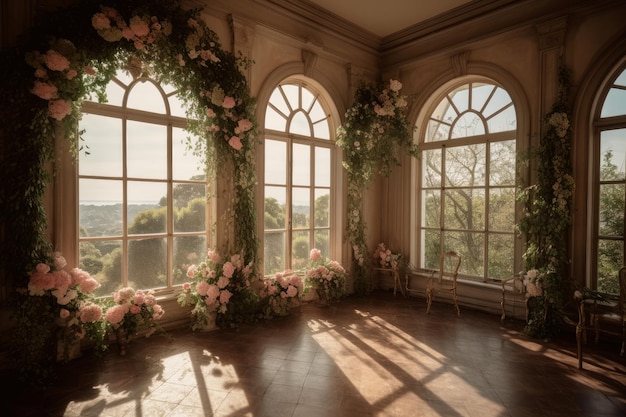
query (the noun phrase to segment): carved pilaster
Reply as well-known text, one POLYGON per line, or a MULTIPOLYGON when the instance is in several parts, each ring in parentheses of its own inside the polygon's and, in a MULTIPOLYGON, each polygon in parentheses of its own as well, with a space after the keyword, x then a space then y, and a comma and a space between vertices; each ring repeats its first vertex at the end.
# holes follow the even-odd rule
POLYGON ((373 82, 375 78, 373 73, 365 68, 356 66, 352 64, 348 64, 346 67, 348 82, 348 92, 347 103, 351 103, 357 88, 361 82, 373 82))
MULTIPOLYGON (((253 23, 232 14, 228 14, 228 21, 231 32, 231 37, 232 51, 236 56, 239 52, 245 57, 250 59, 252 56, 252 51, 255 34, 255 27, 253 23)), ((251 68, 249 68, 246 76, 250 81, 251 73, 251 68)))
POLYGON ((540 55, 541 104, 540 112, 542 116, 548 112, 557 98, 559 89, 559 67, 561 63, 567 23, 567 18, 564 16, 559 18, 554 19, 541 23, 536 26, 539 39, 538 43, 540 55))

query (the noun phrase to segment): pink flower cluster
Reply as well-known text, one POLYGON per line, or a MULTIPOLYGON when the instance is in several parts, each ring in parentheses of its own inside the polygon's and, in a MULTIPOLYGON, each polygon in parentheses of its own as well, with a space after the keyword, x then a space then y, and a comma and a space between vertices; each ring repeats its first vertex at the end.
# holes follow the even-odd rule
POLYGON ((267 297, 267 302, 270 310, 275 314, 284 315, 293 307, 299 305, 299 300, 300 296, 303 292, 304 286, 302 277, 298 276, 290 270, 287 270, 279 273, 276 273, 274 277, 264 280, 264 286, 261 292, 261 297, 267 297))
POLYGON ((139 330, 148 329, 147 337, 156 330, 154 321, 161 319, 166 311, 159 305, 153 291, 134 290, 132 287, 125 287, 113 293, 113 300, 116 304, 106 310, 105 318, 115 329, 120 328, 133 333, 139 330))
POLYGON ((315 287, 318 294, 322 294, 327 300, 337 300, 344 295, 345 285, 345 279, 346 271, 339 262, 323 257, 318 249, 312 249, 310 253, 310 261, 307 267, 305 278, 305 288, 315 287))
POLYGON ((180 304, 185 305, 189 303, 200 303, 209 310, 223 313, 227 312, 227 306, 234 292, 244 287, 250 287, 250 279, 252 271, 252 263, 243 266, 243 258, 238 254, 232 256, 225 262, 217 251, 210 249, 207 253, 207 261, 196 265, 189 266, 186 276, 193 281, 184 283, 182 287, 183 291, 179 300, 180 304))
MULTIPOLYGON (((73 82, 80 82, 79 72, 76 68, 72 68, 72 61, 60 51, 70 54, 75 51, 74 45, 68 40, 57 40, 50 49, 43 53, 36 51, 31 53, 28 58, 31 64, 35 69, 34 73, 35 79, 31 92, 42 99, 48 101, 48 109, 50 116, 57 120, 61 120, 72 112, 71 102, 63 98, 60 93, 63 89, 65 84, 73 82)), ((71 91, 75 87, 64 87, 71 91)))
MULTIPOLYGON (((234 129, 234 135, 224 133, 224 138, 232 148, 238 151, 244 146, 242 140, 246 132, 250 131, 253 127, 253 123, 248 118, 238 119, 232 110, 237 104, 235 98, 230 96, 226 96, 224 92, 220 87, 216 86, 210 91, 201 92, 201 96, 206 97, 217 109, 221 108, 225 116, 238 124, 234 129)), ((220 128, 217 124, 213 123, 205 127, 207 132, 219 132, 220 128)), ((206 109, 206 114, 209 119, 214 119, 217 115, 214 109, 210 107, 206 109)))
POLYGON ((101 6, 101 12, 93 14, 91 23, 94 28, 102 38, 110 42, 116 42, 121 40, 122 38, 132 42, 137 50, 144 50, 146 46, 154 43, 162 35, 168 36, 171 32, 171 24, 167 21, 160 22, 156 16, 149 17, 145 16, 134 16, 130 18, 128 24, 118 11, 111 7, 101 6))
POLYGON ((78 268, 72 268, 69 272, 65 270, 67 263, 64 257, 58 251, 53 258, 52 267, 45 263, 39 263, 30 275, 27 292, 31 296, 50 296, 54 298, 59 309, 59 317, 65 319, 74 313, 76 319, 80 319, 82 323, 94 322, 101 319, 102 313, 102 308, 92 300, 93 292, 101 285, 88 273, 78 268))
POLYGON ((373 254, 374 259, 378 262, 381 268, 397 268, 399 267, 402 256, 400 253, 395 253, 386 247, 384 243, 379 243, 376 249, 373 254))

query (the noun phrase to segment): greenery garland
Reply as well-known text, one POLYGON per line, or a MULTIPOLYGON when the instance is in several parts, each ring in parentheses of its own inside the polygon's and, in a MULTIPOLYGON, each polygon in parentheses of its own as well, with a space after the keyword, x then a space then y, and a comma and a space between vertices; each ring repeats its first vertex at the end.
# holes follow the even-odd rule
MULTIPOLYGON (((90 93, 104 100, 106 85, 117 69, 129 67, 177 87, 188 109, 189 133, 206 139, 193 151, 205 158, 208 176, 215 174, 218 166, 223 173, 225 166, 232 167, 235 194, 228 212, 234 232, 233 252, 242 253, 246 261, 256 264, 258 248, 254 202, 255 171, 254 142, 256 123, 253 117, 255 103, 243 72, 251 62, 222 49, 217 36, 200 17, 200 10, 183 10, 177 0, 105 0, 98 2, 84 0, 46 16, 43 24, 28 32, 18 48, 0 55, 0 76, 6 81, 0 89, 4 99, 0 107, 5 121, 0 135, 2 146, 1 159, 3 183, 0 196, 3 242, 1 267, 10 281, 5 284, 10 289, 26 286, 29 271, 53 249, 46 237, 47 220, 42 201, 54 173, 49 171, 55 159, 54 138, 60 134, 68 140, 75 156, 81 147, 76 128, 83 99, 90 93)), ((35 312, 28 298, 16 296, 16 354, 26 373, 38 372, 44 359, 51 321, 44 311, 35 312)))
POLYGON ((337 129, 337 145, 344 150, 344 160, 343 165, 348 174, 347 228, 346 233, 348 241, 352 244, 353 254, 352 274, 355 281, 355 293, 366 294, 371 291, 370 268, 370 258, 366 240, 366 226, 362 211, 362 200, 363 192, 376 175, 388 176, 394 166, 400 165, 399 157, 400 151, 404 150, 412 156, 417 157, 418 150, 417 145, 413 143, 412 132, 404 112, 407 105, 407 99, 399 93, 402 85, 398 80, 390 80, 388 86, 361 83, 355 92, 354 103, 346 112, 344 124, 337 129))
POLYGON ((525 204, 525 214, 518 226, 518 230, 527 237, 527 248, 523 256, 526 270, 536 269, 547 276, 542 295, 530 298, 530 316, 526 331, 531 336, 548 340, 558 334, 564 322, 563 301, 565 267, 568 263, 568 253, 566 241, 566 233, 571 224, 572 218, 571 208, 575 184, 572 173, 571 150, 570 135, 571 131, 568 99, 570 84, 570 74, 565 68, 561 67, 559 71, 559 86, 558 97, 551 110, 545 117, 545 133, 538 147, 531 152, 530 159, 537 162, 537 183, 521 190, 519 197, 525 204))

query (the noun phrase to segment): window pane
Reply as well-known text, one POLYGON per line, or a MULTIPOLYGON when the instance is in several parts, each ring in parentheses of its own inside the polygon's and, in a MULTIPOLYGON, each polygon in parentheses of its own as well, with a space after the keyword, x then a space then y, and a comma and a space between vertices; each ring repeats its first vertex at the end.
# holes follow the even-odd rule
POLYGON ((516 162, 516 155, 515 148, 516 144, 515 140, 509 140, 511 141, 498 142, 490 144, 490 161, 489 181, 491 186, 501 186, 505 185, 514 186, 516 182, 515 178, 516 172, 515 164, 516 162))
POLYGON ((462 257, 459 273, 464 275, 484 277, 484 234, 480 233, 464 232, 444 232, 444 250, 453 250, 459 252, 462 257))
POLYGON ((174 238, 174 256, 173 281, 174 286, 189 281, 189 279, 186 275, 186 271, 190 265, 197 264, 203 260, 207 250, 206 240, 205 236, 200 235, 196 236, 181 236, 174 238))
POLYGON ((315 208, 314 206, 315 220, 314 227, 318 228, 321 227, 329 227, 330 207, 330 190, 326 188, 324 189, 316 189, 315 192, 315 208))
POLYGON ((113 292, 121 287, 122 268, 121 249, 122 245, 120 240, 105 240, 101 241, 80 242, 80 268, 90 273, 101 285, 93 292, 97 296, 109 296, 113 292))
POLYGON ((286 200, 286 187, 273 187, 265 186, 264 226, 265 230, 286 229, 286 208, 285 204, 286 200))
POLYGON ((309 120, 307 116, 303 112, 299 111, 293 115, 290 124, 289 129, 289 133, 297 134, 305 136, 311 136, 311 130, 309 120))
POLYGON ((623 184, 601 184, 599 188, 599 200, 598 205, 599 217, 599 236, 613 236, 615 237, 623 236, 624 232, 624 208, 626 207, 625 194, 625 185, 623 184))
POLYGON ((424 173, 422 179, 422 187, 432 188, 441 186, 442 167, 441 160, 442 151, 439 149, 434 150, 424 150, 422 153, 422 169, 424 173))
POLYGON ((449 138, 450 132, 450 125, 441 123, 441 122, 431 120, 428 123, 426 136, 425 138, 425 142, 432 142, 446 140, 449 138))
POLYGON ((437 269, 438 267, 440 252, 440 244, 441 234, 439 230, 427 230, 422 230, 422 257, 421 261, 424 268, 429 269, 437 269))
POLYGON ((598 243, 598 270, 597 287, 598 291, 611 294, 619 294, 618 271, 624 264, 624 245, 623 240, 610 240, 600 239, 598 243))
POLYGON ((613 130, 606 130, 601 132, 600 141, 600 165, 600 181, 623 181, 625 178, 626 156, 626 129, 615 129, 613 130))
POLYGON ((468 109, 469 99, 468 89, 468 85, 464 85, 449 94, 456 109, 460 113, 462 113, 468 109))
POLYGON ((309 145, 295 144, 293 146, 293 177, 292 179, 293 185, 297 185, 306 186, 311 185, 310 168, 311 170, 311 149, 309 145))
POLYGON ((321 253, 325 258, 330 256, 329 230, 315 230, 315 248, 319 249, 321 253))
POLYGON ((488 262, 488 267, 487 276, 490 278, 499 280, 514 276, 513 263, 511 262, 514 257, 514 240, 515 238, 513 234, 489 234, 488 250, 488 254, 487 258, 488 262))
POLYGON ((281 132, 286 130, 286 124, 287 120, 284 115, 279 113, 272 108, 268 106, 266 109, 265 124, 265 128, 274 130, 281 131, 281 132))
POLYGON ((165 183, 130 181, 128 183, 128 220, 129 224, 128 231, 129 234, 140 234, 163 233, 166 231, 166 223, 167 209, 166 204, 167 188, 165 183))
POLYGON ((292 227, 297 228, 310 227, 310 208, 311 204, 310 199, 310 189, 306 188, 292 188, 292 227))
POLYGON ((139 122, 127 121, 127 171, 129 177, 143 178, 167 179, 167 131, 166 126, 163 126, 139 122))
POLYGON ((172 175, 174 180, 188 180, 192 179, 199 180, 204 180, 206 176, 201 156, 195 155, 193 149, 187 149, 187 132, 180 128, 173 128, 172 149, 172 165, 173 171, 172 175))
POLYGON ((152 82, 147 81, 143 82, 139 82, 134 85, 131 90, 128 97, 127 107, 130 108, 157 113, 162 114, 166 114, 166 110, 163 96, 157 87, 152 82))
MULTIPOLYGON (((292 110, 288 106, 282 93, 280 87, 277 87, 272 93, 270 97, 269 103, 276 108, 278 112, 284 115, 289 115, 292 110)), ((268 109, 270 108, 268 105, 268 109)))
POLYGON ((265 233, 264 238, 264 274, 269 275, 274 274, 285 270, 285 235, 284 231, 279 233, 265 233))
POLYGON ((477 83, 472 83, 472 94, 471 101, 472 99, 471 108, 477 112, 481 112, 484 106, 491 94, 494 90, 495 86, 489 84, 477 83))
POLYGON ((291 111, 297 111, 300 107, 299 98, 299 94, 300 90, 299 86, 290 84, 286 84, 281 86, 288 102, 291 111))
POLYGON ((485 193, 483 189, 475 189, 467 188, 465 189, 446 190, 445 195, 445 208, 444 229, 484 230, 484 224, 485 193))
POLYGON ((440 199, 441 192, 438 190, 422 190, 422 226, 430 228, 435 228, 440 227, 440 221, 441 197, 440 199))
POLYGON ((269 139, 266 139, 264 143, 265 149, 265 165, 264 172, 266 184, 286 185, 287 181, 287 168, 286 164, 287 158, 287 152, 286 143, 269 139))
POLYGON ((318 139, 330 139, 330 133, 329 124, 327 120, 323 120, 319 122, 318 122, 313 125, 314 131, 314 136, 318 139))
POLYGON ((292 253, 292 269, 297 270, 305 267, 308 262, 308 259, 310 251, 311 250, 309 241, 310 237, 310 231, 299 231, 293 232, 292 253))
POLYGON ((486 147, 483 143, 475 145, 451 148, 446 148, 446 185, 455 187, 460 186, 478 186, 485 185, 485 171, 486 157, 485 153, 486 147))
POLYGON ((329 148, 315 147, 315 185, 319 187, 330 187, 331 165, 331 152, 329 148))
POLYGON ((498 111, 509 105, 512 101, 509 95, 506 91, 499 87, 497 87, 493 95, 489 100, 487 105, 483 111, 483 115, 488 118, 498 111))
POLYGON ((106 103, 117 106, 122 106, 125 93, 125 87, 123 87, 119 84, 113 78, 112 82, 109 82, 106 87, 106 103))
POLYGON ((457 119, 453 127, 451 138, 461 138, 470 136, 483 135, 485 134, 485 127, 482 120, 479 116, 474 113, 466 113, 457 119))
POLYGON ((96 115, 84 114, 79 124, 79 130, 86 130, 82 136, 86 152, 79 152, 79 175, 114 176, 118 177, 122 175, 122 123, 120 119, 96 115))
POLYGON ((489 230, 494 231, 508 232, 513 233, 515 224, 511 222, 511 218, 515 218, 515 188, 497 188, 490 190, 489 199, 489 230))
POLYGON ((79 225, 81 237, 89 237, 120 236, 122 233, 122 182, 118 181, 79 179, 79 225))
POLYGON ((207 203, 204 184, 174 184, 173 189, 173 205, 175 209, 174 226, 174 232, 198 232, 206 230, 206 207, 207 203))
POLYGON ((129 285, 137 289, 149 289, 167 286, 167 241, 163 238, 149 238, 129 241, 128 260, 128 279, 129 285))
POLYGON ((506 109, 502 111, 487 119, 489 133, 509 131, 516 129, 516 116, 514 107, 512 105, 506 109))
POLYGON ((622 115, 626 114, 626 90, 623 89, 611 88, 608 93, 605 101, 602 108, 601 113, 601 117, 609 117, 622 115))

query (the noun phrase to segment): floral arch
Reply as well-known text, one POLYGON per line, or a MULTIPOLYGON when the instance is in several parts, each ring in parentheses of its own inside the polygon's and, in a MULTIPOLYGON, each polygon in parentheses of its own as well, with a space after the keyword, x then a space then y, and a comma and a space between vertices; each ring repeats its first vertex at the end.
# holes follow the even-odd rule
POLYGON ((2 132, 4 177, 9 181, 3 185, 1 199, 7 209, 4 215, 5 237, 12 237, 12 242, 2 241, 8 259, 12 260, 5 270, 19 284, 34 259, 42 259, 50 250, 45 234, 47 223, 42 201, 52 177, 49 168, 54 160, 54 137, 61 135, 67 139, 75 154, 80 151, 80 133, 76 131, 82 102, 87 93, 104 100, 105 86, 117 69, 124 68, 139 75, 147 71, 152 77, 176 86, 187 108, 189 122, 187 128, 190 133, 206 139, 193 151, 204 158, 208 175, 216 174, 216 167, 221 166, 220 172, 232 172, 234 195, 226 213, 234 231, 234 242, 226 249, 244 254, 247 261, 256 260, 257 250, 254 204, 255 169, 254 160, 256 125, 254 118, 254 104, 243 70, 250 64, 246 59, 221 49, 218 37, 202 20, 198 9, 184 10, 177 0, 107 0, 100 2, 81 1, 74 5, 50 14, 42 25, 31 30, 20 47, 2 56, 2 77, 14 81, 3 86, 3 96, 10 98, 2 106, 8 120, 2 132))
POLYGON ((254 202, 256 123, 254 117, 254 102, 243 72, 250 63, 244 58, 223 50, 217 36, 202 20, 198 9, 183 10, 178 0, 104 0, 97 2, 82 0, 46 16, 42 24, 28 31, 17 48, 0 53, 0 76, 5 81, 0 88, 3 97, 0 108, 4 121, 0 134, 0 160, 3 181, 0 189, 2 250, 1 265, 3 301, 12 302, 16 325, 16 360, 31 368, 47 358, 41 342, 50 331, 46 304, 33 305, 28 296, 14 289, 27 287, 29 273, 40 260, 49 258, 53 246, 48 235, 48 222, 44 205, 55 170, 55 140, 65 137, 75 159, 81 150, 80 133, 77 129, 83 99, 89 94, 103 101, 107 83, 119 68, 124 68, 139 76, 147 72, 151 77, 176 86, 187 109, 187 132, 204 139, 193 151, 204 159, 208 177, 217 174, 217 168, 231 178, 233 197, 229 197, 223 220, 233 227, 234 240, 224 250, 242 254, 247 264, 256 260, 258 248, 254 202))

